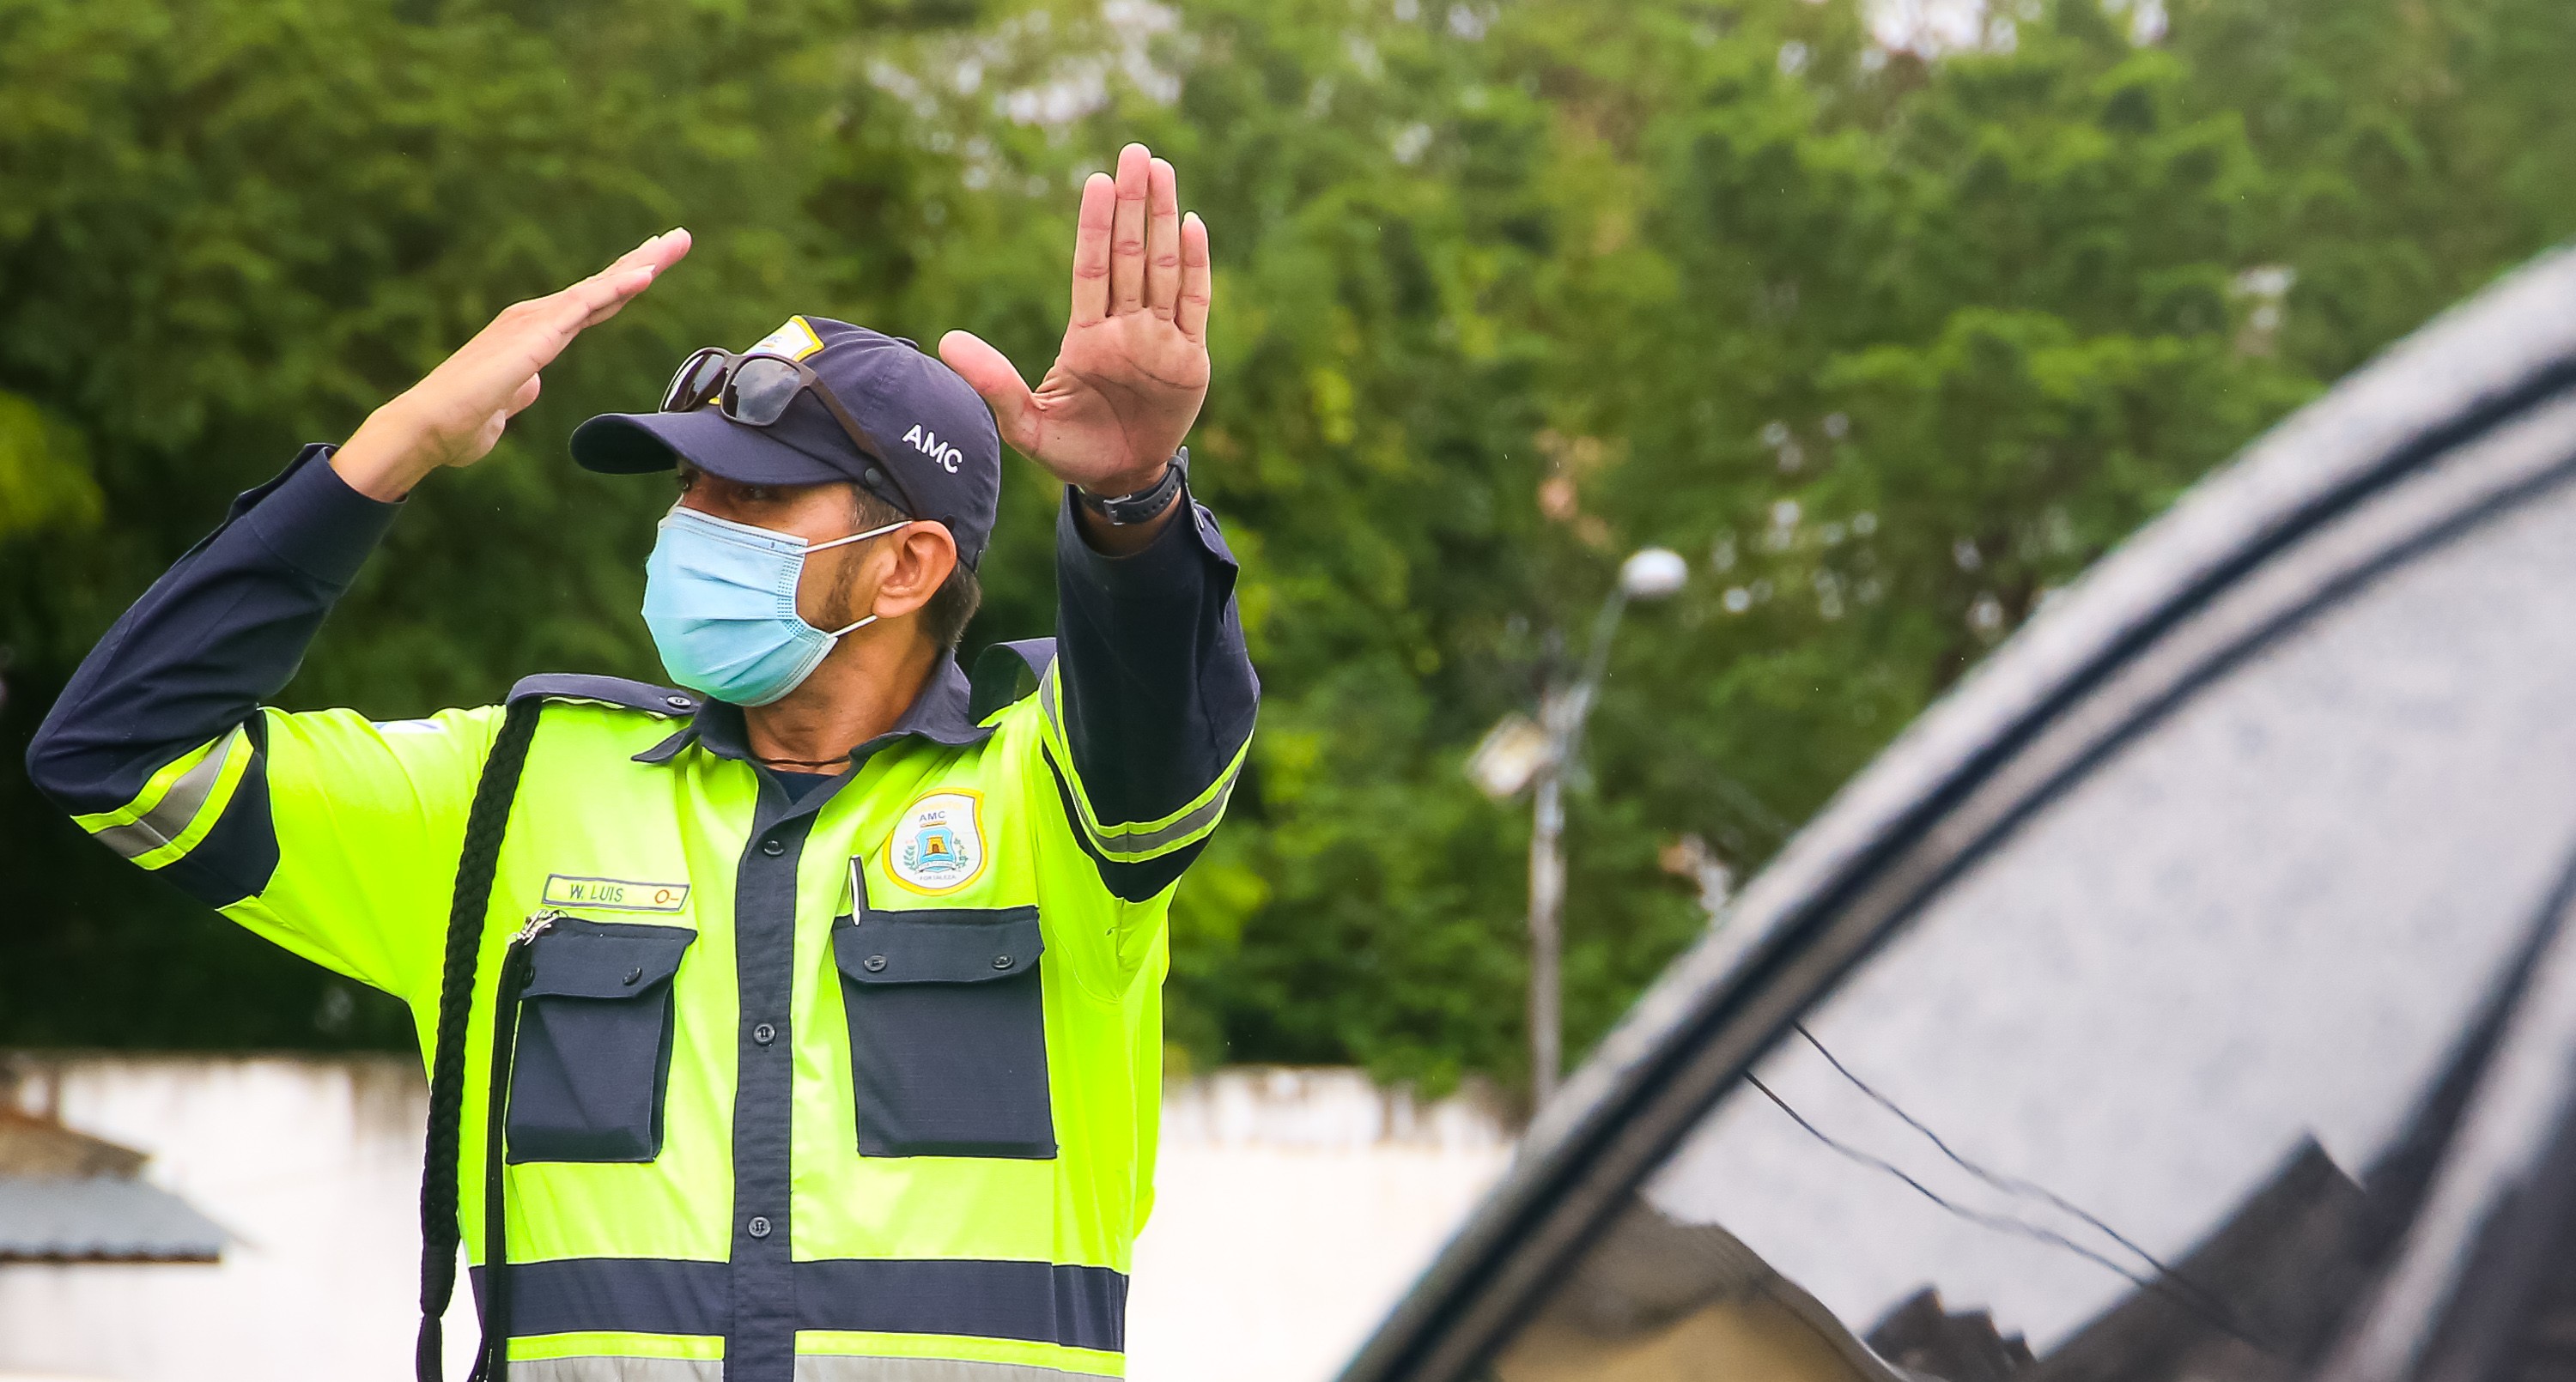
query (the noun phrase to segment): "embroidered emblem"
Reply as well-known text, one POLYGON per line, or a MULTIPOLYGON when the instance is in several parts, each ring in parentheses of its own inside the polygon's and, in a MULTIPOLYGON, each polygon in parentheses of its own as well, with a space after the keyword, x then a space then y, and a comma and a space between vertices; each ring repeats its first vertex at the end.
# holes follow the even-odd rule
POLYGON ((779 328, 753 346, 750 351, 780 355, 793 360, 801 360, 823 349, 823 342, 801 315, 792 317, 779 328))
POLYGON ((546 904, 604 910, 676 913, 683 910, 690 890, 686 883, 658 883, 556 874, 549 874, 542 896, 546 904))
POLYGON ((985 848, 981 833, 980 796, 973 792, 941 791, 924 795, 907 808, 890 843, 889 867, 895 881, 913 891, 932 895, 958 891, 978 877, 985 863, 985 848))

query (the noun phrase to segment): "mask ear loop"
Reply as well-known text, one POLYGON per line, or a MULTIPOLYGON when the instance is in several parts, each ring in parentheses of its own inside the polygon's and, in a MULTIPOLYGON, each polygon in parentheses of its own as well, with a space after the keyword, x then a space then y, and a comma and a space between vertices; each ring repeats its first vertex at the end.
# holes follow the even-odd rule
POLYGON ((880 536, 907 526, 915 520, 903 519, 880 527, 840 538, 817 543, 809 543, 805 549, 807 553, 833 548, 880 536))
MULTIPOLYGON (((809 544, 805 550, 809 555, 813 552, 846 545, 886 534, 909 525, 913 520, 905 519, 863 532, 820 543, 809 544)), ((880 616, 872 614, 828 635, 836 640, 867 625, 877 622, 880 616)))

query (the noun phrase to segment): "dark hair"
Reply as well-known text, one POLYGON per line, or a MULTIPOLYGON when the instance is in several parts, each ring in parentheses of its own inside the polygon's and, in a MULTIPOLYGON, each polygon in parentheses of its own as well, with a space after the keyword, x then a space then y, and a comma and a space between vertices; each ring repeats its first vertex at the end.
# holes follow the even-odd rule
MULTIPOLYGON (((920 612, 924 627, 942 649, 953 650, 960 641, 969 622, 980 606, 981 596, 980 583, 973 569, 960 559, 920 612)), ((860 531, 907 519, 906 515, 890 503, 854 483, 850 487, 856 519, 860 531)))

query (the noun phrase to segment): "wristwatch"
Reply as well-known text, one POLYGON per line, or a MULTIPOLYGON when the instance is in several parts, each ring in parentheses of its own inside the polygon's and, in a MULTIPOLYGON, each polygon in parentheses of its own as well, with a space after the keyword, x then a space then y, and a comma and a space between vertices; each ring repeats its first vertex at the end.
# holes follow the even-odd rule
POLYGON ((1073 489, 1077 502, 1085 509, 1112 526, 1128 526, 1151 521, 1160 515, 1185 485, 1189 458, 1187 449, 1185 445, 1177 451, 1156 483, 1136 492, 1115 496, 1098 496, 1076 485, 1073 489))

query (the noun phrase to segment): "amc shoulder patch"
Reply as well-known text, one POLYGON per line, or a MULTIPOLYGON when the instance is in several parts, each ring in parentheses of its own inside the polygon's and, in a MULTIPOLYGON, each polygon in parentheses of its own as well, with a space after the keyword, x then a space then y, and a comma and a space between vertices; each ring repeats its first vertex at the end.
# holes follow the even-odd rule
POLYGON ((887 849, 887 868, 896 882, 908 889, 928 896, 956 892, 973 882, 987 862, 980 818, 981 794, 969 791, 946 790, 924 794, 904 811, 887 849))

